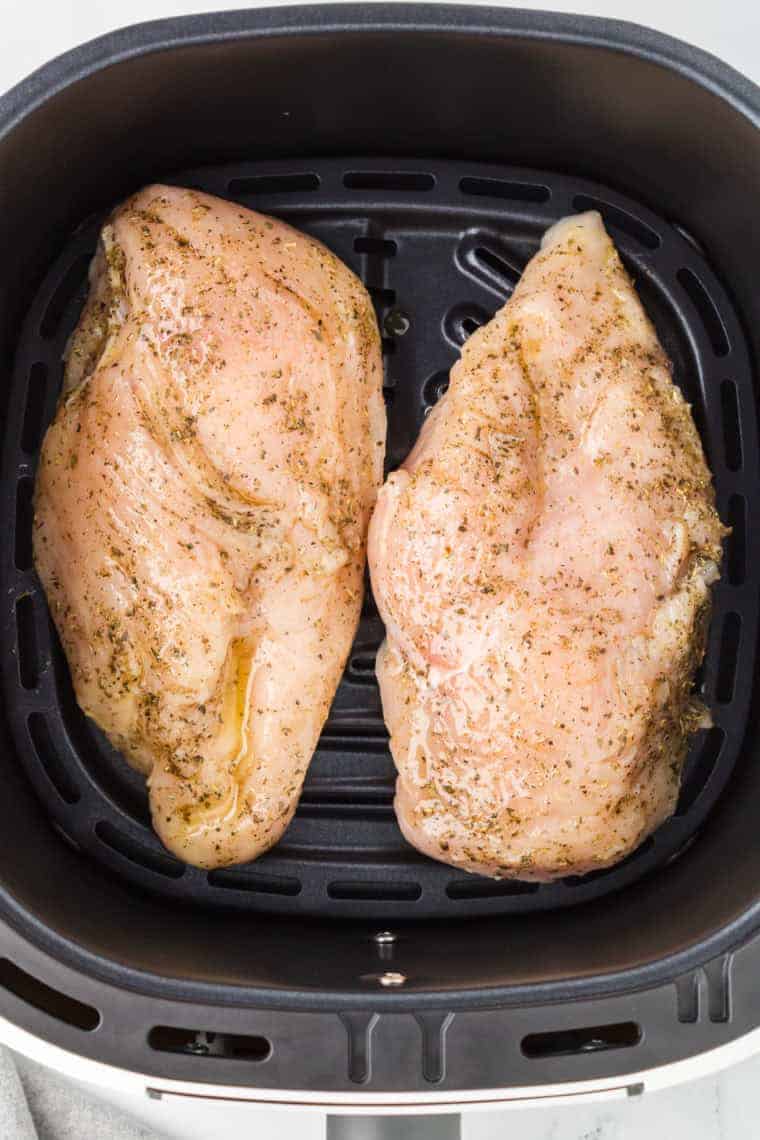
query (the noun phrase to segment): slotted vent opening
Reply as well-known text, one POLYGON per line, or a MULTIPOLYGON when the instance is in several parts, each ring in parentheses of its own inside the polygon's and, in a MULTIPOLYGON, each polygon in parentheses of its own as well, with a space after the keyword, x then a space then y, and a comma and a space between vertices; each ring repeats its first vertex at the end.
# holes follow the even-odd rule
POLYGON ((574 209, 580 212, 595 210, 600 213, 606 225, 629 235, 649 250, 657 250, 661 244, 661 238, 654 230, 641 219, 608 202, 586 195, 576 195, 573 200, 574 209))
POLYGON ((46 718, 41 713, 33 712, 28 719, 28 730, 35 753, 48 777, 62 799, 68 804, 76 804, 80 798, 80 792, 74 780, 53 741, 46 718))
POLYGON ((462 303, 451 308, 446 314, 443 321, 444 334, 451 344, 457 347, 462 347, 472 333, 489 321, 491 315, 481 306, 475 303, 462 303))
POLYGON ((683 266, 677 273, 677 279, 687 294, 698 313, 707 334, 713 350, 717 357, 724 357, 729 353, 730 346, 726 330, 718 310, 703 283, 692 270, 683 266))
POLYGON ((431 173, 398 171, 352 171, 345 174, 343 179, 344 187, 351 189, 370 191, 403 192, 420 192, 431 191, 435 186, 435 178, 431 173))
POLYGON ((236 1034, 224 1032, 159 1025, 152 1028, 148 1035, 148 1042, 151 1049, 158 1052, 178 1054, 225 1060, 233 1060, 260 1063, 268 1060, 272 1053, 271 1041, 262 1035, 236 1034))
POLYGON ((741 618, 737 613, 733 612, 728 614, 724 620, 722 634, 715 695, 718 702, 722 704, 730 703, 733 698, 741 636, 741 618))
POLYGON ((32 537, 34 480, 30 477, 23 477, 18 480, 16 491, 15 550, 15 564, 17 569, 23 572, 31 569, 33 562, 33 550, 32 537))
POLYGON ((465 177, 460 180, 460 189, 464 194, 488 197, 519 202, 533 202, 538 203, 547 202, 552 195, 549 187, 541 184, 523 183, 493 178, 465 177))
POLYGON ((378 650, 377 646, 358 647, 350 658, 348 670, 349 678, 353 681, 359 683, 370 683, 374 685, 376 674, 376 658, 378 650))
POLYGON ((488 271, 506 291, 510 291, 519 281, 521 274, 520 270, 509 262, 501 255, 494 250, 485 246, 477 246, 472 253, 473 260, 488 271))
POLYGON ((446 893, 449 898, 457 900, 466 900, 482 898, 493 898, 533 894, 537 892, 540 884, 516 880, 495 880, 474 878, 472 879, 453 880, 446 886, 446 893))
POLYGON ((408 902, 414 902, 422 896, 422 888, 418 883, 410 882, 395 882, 390 880, 366 881, 347 880, 349 881, 333 881, 328 884, 327 891, 329 898, 337 900, 368 900, 408 902))
POLYGON ((165 877, 176 879, 182 877, 186 869, 185 865, 166 853, 148 848, 123 831, 119 830, 107 821, 101 820, 95 825, 95 832, 99 840, 110 849, 131 862, 165 877))
POLYGON ((733 586, 738 586, 744 583, 746 575, 746 545, 747 505, 745 497, 741 495, 733 494, 729 500, 726 516, 726 523, 731 528, 731 532, 726 541, 726 566, 729 583, 733 586))
POLYGON ((706 253, 702 244, 692 232, 682 225, 676 222, 670 222, 673 227, 692 247, 700 256, 705 257, 706 253))
POLYGON ((681 816, 687 813, 704 790, 717 765, 725 738, 725 732, 720 726, 714 725, 706 732, 695 761, 691 764, 685 774, 681 788, 675 814, 681 816))
POLYGON ((736 385, 730 380, 726 380, 721 383, 720 391, 725 463, 729 471, 737 471, 741 469, 743 460, 743 452, 736 385))
POLYGON ((16 621, 17 643, 18 671, 21 684, 25 690, 33 690, 37 687, 40 669, 39 658, 39 650, 36 627, 34 601, 32 595, 25 594, 18 599, 16 606, 16 621))
POLYGON ((37 361, 32 365, 29 374, 26 405, 22 430, 21 444, 23 449, 28 455, 36 454, 41 442, 48 372, 47 367, 43 362, 37 361))
POLYGON ((633 1047, 639 1044, 642 1038, 642 1031, 637 1023, 629 1021, 595 1026, 566 1029, 530 1034, 523 1038, 521 1044, 522 1051, 525 1056, 532 1059, 542 1059, 579 1054, 595 1053, 608 1050, 633 1047))
POLYGON ((393 796, 393 777, 368 777, 364 779, 332 777, 323 781, 314 780, 309 788, 305 789, 302 795, 301 803, 317 803, 326 802, 354 807, 367 805, 386 808, 390 807, 393 796))
POLYGON ((316 173, 306 172, 276 174, 274 175, 258 175, 246 177, 234 178, 228 184, 228 193, 233 196, 288 194, 317 191, 320 187, 320 179, 316 173))
POLYGON ((577 888, 589 885, 609 877, 633 863, 639 861, 650 852, 654 845, 654 838, 650 836, 641 844, 624 858, 610 867, 601 868, 584 875, 572 875, 561 879, 564 885, 571 888, 577 888))
POLYGON ((53 293, 40 323, 40 334, 45 339, 51 339, 57 332, 68 308, 77 297, 83 304, 86 291, 87 275, 91 257, 90 253, 78 255, 69 265, 53 293))
POLYGON ((358 732, 353 735, 347 733, 333 734, 328 731, 321 736, 319 742, 319 751, 331 753, 361 752, 366 755, 373 755, 388 756, 388 741, 387 730, 379 730, 375 729, 365 734, 358 732))
POLYGON ((73 1027, 86 1031, 92 1031, 97 1028, 101 1020, 99 1012, 94 1007, 53 988, 20 968, 8 958, 0 958, 0 986, 22 1001, 48 1015, 73 1027))
POLYGON ((302 884, 297 878, 291 877, 267 875, 241 870, 224 869, 209 872, 207 878, 210 885, 214 887, 245 892, 294 897, 302 891, 302 884))

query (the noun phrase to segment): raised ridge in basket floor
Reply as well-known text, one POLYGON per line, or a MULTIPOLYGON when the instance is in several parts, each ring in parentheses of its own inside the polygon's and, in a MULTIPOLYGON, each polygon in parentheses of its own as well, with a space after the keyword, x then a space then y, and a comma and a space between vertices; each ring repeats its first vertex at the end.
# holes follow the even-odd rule
POLYGON ((473 164, 404 160, 331 159, 249 163, 184 171, 169 178, 280 216, 321 239, 363 278, 374 300, 383 336, 390 470, 406 457, 425 415, 446 388, 448 372, 467 336, 503 304, 547 227, 564 214, 591 208, 600 209, 675 367, 675 378, 690 400, 715 479, 720 517, 731 526, 722 581, 716 588, 707 654, 699 681, 713 716, 714 726, 693 738, 677 812, 640 849, 615 868, 550 884, 500 882, 461 873, 420 856, 401 838, 392 809, 394 776, 374 673, 374 658, 384 630, 368 590, 353 650, 308 775, 296 816, 279 846, 253 864, 209 873, 185 866, 165 851, 151 830, 143 779, 127 765, 76 706, 64 659, 32 568, 31 541, 33 477, 44 428, 52 416, 61 382, 63 349, 84 302, 87 269, 102 218, 90 218, 73 234, 41 285, 22 332, 14 372, 4 456, 3 512, 6 528, 0 586, 7 605, 2 625, 5 704, 19 756, 53 823, 68 839, 120 877, 172 899, 264 911, 392 920, 526 912, 584 901, 619 889, 674 858, 694 837, 733 771, 748 717, 757 630, 760 559, 747 557, 752 534, 760 534, 760 484, 754 439, 756 412, 747 348, 729 299, 691 235, 610 189, 568 176, 473 164))

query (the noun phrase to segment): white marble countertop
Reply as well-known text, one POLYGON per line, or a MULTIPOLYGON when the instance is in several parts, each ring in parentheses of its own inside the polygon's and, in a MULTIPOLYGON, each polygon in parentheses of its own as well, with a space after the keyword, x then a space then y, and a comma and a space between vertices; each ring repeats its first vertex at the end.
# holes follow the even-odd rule
MULTIPOLYGON (((724 1073, 632 1100, 597 1105, 556 1106, 469 1114, 463 1119, 463 1140, 628 1140, 757 1140, 760 1135, 760 1056, 730 1068, 724 1073)), ((171 15, 247 6, 244 0, 39 0, 0 0, 0 90, 6 89, 43 62, 78 43, 128 23, 171 15)), ((522 8, 543 8, 629 19, 685 39, 719 56, 760 83, 760 2, 754 0, 546 0, 542 3, 522 0, 522 8)), ((108 1099, 136 1119, 136 1138, 170 1137, 174 1140, 240 1140, 253 1135, 280 1140, 323 1140, 325 1120, 316 1112, 285 1113, 238 1104, 225 1106, 200 1102, 173 1104, 114 1093, 108 1099)), ((36 1066, 22 1065, 25 1085, 40 1135, 52 1135, 51 1120, 68 1122, 65 1135, 73 1140, 108 1140, 110 1114, 105 1110, 100 1114, 71 1086, 36 1066)), ((103 1100, 103 1091, 90 1090, 103 1100)))
MULTIPOLYGON (((462 1140, 757 1140, 760 1135, 760 1055, 713 1076, 625 1101, 465 1113, 462 1119, 462 1140)), ((315 1111, 265 1109, 240 1104, 218 1105, 196 1100, 181 1104, 145 1099, 122 1093, 110 1093, 108 1108, 116 1104, 146 1129, 129 1133, 129 1140, 243 1140, 255 1136, 265 1140, 325 1140, 325 1118, 315 1111)), ((30 1106, 41 1136, 59 1136, 59 1132, 45 1132, 45 1124, 67 1115, 74 1123, 81 1117, 91 1122, 92 1134, 75 1130, 60 1133, 62 1140, 110 1140, 109 1122, 112 1118, 106 1108, 97 1113, 97 1100, 104 1100, 104 1092, 82 1086, 93 1099, 84 1101, 71 1084, 33 1064, 19 1062, 30 1106)))

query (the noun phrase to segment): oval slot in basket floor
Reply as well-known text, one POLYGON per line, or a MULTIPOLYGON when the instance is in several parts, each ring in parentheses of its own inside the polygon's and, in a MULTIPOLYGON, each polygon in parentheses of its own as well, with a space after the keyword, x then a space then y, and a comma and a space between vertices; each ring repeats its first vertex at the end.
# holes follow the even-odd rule
POLYGON ((174 879, 181 878, 185 872, 185 865, 168 854, 145 846, 107 821, 100 820, 95 827, 95 834, 100 841, 117 854, 142 868, 148 869, 159 875, 174 879))
POLYGON ((17 998, 46 1014, 75 1028, 89 1032, 95 1030, 100 1024, 100 1014, 94 1007, 50 986, 23 970, 7 958, 0 958, 0 987, 13 994, 17 998))

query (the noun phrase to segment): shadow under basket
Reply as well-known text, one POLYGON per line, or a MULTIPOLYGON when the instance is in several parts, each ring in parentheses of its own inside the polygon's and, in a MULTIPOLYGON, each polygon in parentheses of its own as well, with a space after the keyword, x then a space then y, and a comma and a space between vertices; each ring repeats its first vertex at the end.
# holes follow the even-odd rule
POLYGON ((0 808, 0 1013, 48 1043, 156 1078, 255 1088, 263 1098, 279 1091, 435 1094, 600 1081, 625 1083, 626 1076, 727 1043, 756 1027, 751 999, 760 875, 756 820, 760 802, 755 681, 760 585, 760 491, 755 363, 760 313, 750 241, 760 174, 758 89, 708 56, 656 34, 606 21, 485 9, 372 5, 227 13, 147 24, 74 50, 0 99, 3 421, 0 578, 3 689, 0 756, 5 792, 0 808), (418 855, 400 836, 392 808, 394 774, 373 670, 383 628, 368 590, 355 643, 293 820, 279 847, 253 864, 208 873, 182 865, 161 846, 150 827, 144 784, 80 711, 32 563, 33 486, 39 448, 60 392, 63 350, 81 310, 99 227, 111 206, 140 186, 157 180, 193 186, 285 219, 323 241, 365 280, 383 335, 389 470, 403 461, 467 337, 505 302, 548 225, 570 212, 599 209, 674 365, 674 376, 692 407, 714 477, 720 517, 731 527, 698 686, 713 724, 692 739, 675 816, 616 868, 544 885, 470 877, 418 855))

